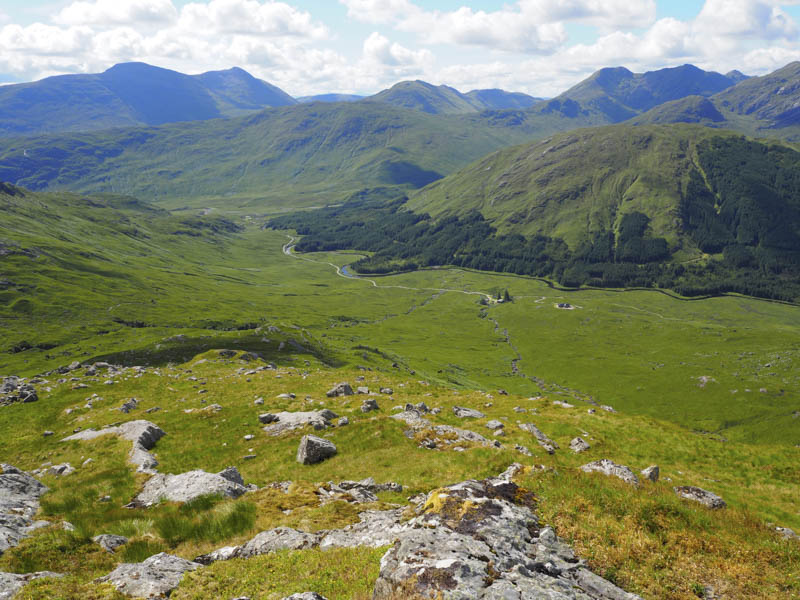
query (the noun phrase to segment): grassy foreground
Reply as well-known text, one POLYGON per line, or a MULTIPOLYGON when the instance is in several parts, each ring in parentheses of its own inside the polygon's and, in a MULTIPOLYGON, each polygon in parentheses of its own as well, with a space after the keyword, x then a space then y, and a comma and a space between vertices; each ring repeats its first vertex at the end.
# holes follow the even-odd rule
MULTIPOLYGON (((800 592, 800 544, 781 539, 767 523, 799 528, 796 500, 800 487, 795 468, 800 450, 791 446, 724 442, 653 418, 600 411, 589 415, 586 403, 569 408, 553 404, 554 396, 530 397, 454 389, 435 385, 392 369, 366 371, 329 368, 315 359, 295 358, 273 370, 245 376, 240 369, 254 364, 209 351, 184 364, 171 364, 107 386, 86 376, 79 380, 91 387, 74 391, 74 381, 56 385, 37 402, 0 409, 0 429, 19 431, 20 435, 0 441, 0 453, 6 461, 25 469, 69 461, 78 471, 65 477, 42 477, 52 491, 43 497, 42 516, 54 523, 0 558, 0 570, 23 572, 46 569, 68 574, 64 580, 39 580, 24 590, 22 598, 116 598, 116 593, 91 581, 124 561, 137 561, 162 550, 190 558, 220 546, 243 542, 258 532, 281 524, 311 531, 341 527, 357 520, 358 510, 404 504, 407 496, 461 480, 493 475, 515 461, 549 467, 528 473, 519 481, 538 495, 541 519, 571 541, 596 571, 626 588, 652 598, 691 598, 707 584, 730 598, 793 598, 800 592), (160 471, 176 473, 198 468, 214 472, 235 464, 249 483, 293 482, 288 494, 266 488, 233 501, 206 497, 185 506, 166 503, 147 509, 121 509, 143 481, 125 462, 128 446, 110 436, 87 442, 59 442, 77 427, 98 427, 121 420, 113 409, 132 396, 141 400, 137 409, 125 418, 149 418, 168 433, 155 447, 160 471), (506 423, 502 449, 473 448, 463 452, 424 450, 403 434, 404 424, 389 418, 392 406, 421 401, 443 408, 434 421, 467 427, 490 437, 484 423, 495 417, 506 423), (264 410, 298 410, 324 406, 350 418, 351 425, 324 432, 339 447, 339 455, 316 466, 302 466, 293 459, 301 431, 272 439, 259 430, 256 415, 264 410), (382 493, 378 504, 360 506, 339 502, 321 505, 314 491, 321 482, 369 477, 404 484, 403 494, 382 493), (605 457, 639 470, 653 463, 661 465, 663 481, 636 489, 603 476, 580 473, 578 465, 605 457), (359 409, 362 396, 327 399, 323 393, 339 380, 355 381, 361 375, 369 388, 394 387, 393 397, 379 396, 380 411, 364 414, 359 409), (717 513, 676 498, 672 485, 698 485, 722 495, 730 507, 717 513), (516 427, 517 422, 534 422, 563 448, 551 457, 538 448, 532 436, 516 427), (88 539, 102 532, 128 535, 132 542, 111 556, 88 539), (452 414, 452 405, 479 408, 487 417, 466 423, 452 414), (592 449, 578 456, 567 449, 570 439, 579 434, 589 441, 592 449), (513 450, 515 444, 527 445, 535 455, 530 459, 513 450), (92 392, 99 394, 90 410, 83 405, 92 392), (74 533, 60 528, 62 519, 75 525, 74 533), (223 406, 219 412, 202 410, 213 402, 223 406), (255 398, 264 398, 265 406, 254 406, 255 398), (56 433, 42 439, 44 427, 56 433), (291 391, 296 399, 276 397, 291 391)), ((220 563, 186 577, 173 598, 231 597, 280 598, 289 593, 313 589, 333 599, 369 597, 383 550, 354 550, 286 552, 260 558, 220 563)))

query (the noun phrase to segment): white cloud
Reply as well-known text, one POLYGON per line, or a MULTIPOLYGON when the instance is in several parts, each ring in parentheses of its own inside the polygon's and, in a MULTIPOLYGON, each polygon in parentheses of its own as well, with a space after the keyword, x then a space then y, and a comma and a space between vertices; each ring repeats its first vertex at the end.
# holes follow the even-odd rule
POLYGON ((77 1, 63 8, 54 18, 55 23, 65 25, 106 25, 163 24, 174 22, 177 17, 177 12, 171 0, 95 0, 94 2, 84 1, 77 1))
POLYGON ((359 21, 374 24, 387 24, 402 18, 407 18, 422 12, 419 8, 414 5, 408 0, 339 0, 341 4, 347 5, 349 17, 359 21))
POLYGON ((433 54, 428 50, 412 51, 396 43, 392 43, 389 39, 377 32, 373 32, 363 43, 363 57, 367 62, 394 67, 399 66, 421 66, 433 62, 433 54))
POLYGON ((193 3, 185 5, 181 11, 177 28, 198 34, 213 33, 283 36, 299 36, 319 39, 327 36, 327 27, 314 21, 310 13, 299 10, 283 2, 251 0, 212 0, 207 3, 193 3))
POLYGON ((759 38, 768 40, 779 38, 792 39, 797 36, 797 25, 791 17, 775 2, 768 0, 707 0, 695 22, 698 27, 702 28, 705 32, 715 35, 759 38))

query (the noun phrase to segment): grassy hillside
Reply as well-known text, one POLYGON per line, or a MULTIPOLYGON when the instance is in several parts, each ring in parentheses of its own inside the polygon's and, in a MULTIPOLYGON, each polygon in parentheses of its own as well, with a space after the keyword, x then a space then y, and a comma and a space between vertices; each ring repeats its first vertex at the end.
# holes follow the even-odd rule
POLYGON ((256 111, 268 107, 296 104, 295 100, 276 87, 255 78, 238 68, 192 76, 142 63, 124 63, 115 66, 100 74, 55 76, 35 82, 0 87, 0 137, 43 134, 67 131, 93 131, 135 125, 158 125, 171 122, 213 119, 256 111))
POLYGON ((578 400, 589 397, 630 414, 646 415, 734 439, 766 443, 797 444, 795 397, 800 387, 794 364, 798 358, 797 307, 735 297, 688 302, 651 291, 561 291, 529 278, 445 268, 366 280, 338 276, 334 266, 354 262, 353 254, 286 255, 280 249, 290 239, 283 233, 260 229, 260 221, 243 219, 234 224, 211 216, 181 218, 128 199, 26 193, 3 196, 2 263, 0 373, 30 375, 79 361, 107 360, 155 365, 184 360, 199 352, 228 345, 262 352, 276 360, 299 344, 308 358, 331 364, 377 366, 396 363, 403 372, 458 387, 507 390, 520 394, 559 393, 578 400), (495 296, 507 288, 515 301, 507 304, 481 303, 483 294, 495 296), (276 325, 282 333, 260 335, 252 328, 276 325), (580 308, 569 312, 554 307, 564 301, 580 308), (704 376, 715 380, 700 387, 704 376))
POLYGON ((318 103, 269 110, 247 117, 93 133, 0 140, 0 178, 29 188, 127 194, 183 207, 189 200, 196 206, 207 206, 209 197, 229 206, 248 204, 265 208, 283 205, 297 207, 336 202, 357 190, 378 185, 420 187, 499 147, 543 136, 571 125, 570 119, 541 118, 518 111, 494 111, 468 115, 430 115, 377 103, 318 103))

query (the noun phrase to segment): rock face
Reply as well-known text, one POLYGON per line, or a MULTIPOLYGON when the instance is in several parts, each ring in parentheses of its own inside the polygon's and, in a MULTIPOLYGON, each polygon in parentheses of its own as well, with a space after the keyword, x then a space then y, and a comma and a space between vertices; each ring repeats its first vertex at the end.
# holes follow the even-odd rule
POLYGON ((350 384, 346 382, 342 382, 336 384, 333 388, 326 393, 327 397, 335 397, 349 395, 353 395, 353 390, 350 384))
POLYGON ((659 478, 660 472, 660 468, 656 465, 652 465, 641 471, 641 475, 642 475, 647 479, 652 482, 657 482, 659 478))
POLYGON ((297 451, 297 462, 308 465, 318 463, 337 454, 337 448, 333 443, 326 439, 311 435, 307 435, 302 438, 297 451))
POLYGON ((332 420, 338 417, 333 411, 325 409, 320 411, 298 412, 280 412, 271 416, 275 418, 268 425, 263 428, 266 433, 273 436, 277 436, 290 431, 302 428, 308 425, 312 426, 316 430, 323 430, 332 426, 332 420))
POLYGON ((34 522, 33 519, 39 508, 39 498, 49 489, 39 481, 15 467, 5 464, 0 464, 0 555, 10 548, 14 547, 34 529, 42 524, 50 525, 46 522, 34 522))
POLYGON ((581 437, 577 437, 570 441, 569 446, 572 451, 576 453, 580 453, 586 451, 590 449, 590 445, 581 437))
POLYGON ((10 600, 26 585, 33 580, 46 577, 63 577, 63 575, 57 573, 46 571, 38 572, 26 574, 16 574, 0 572, 0 600, 10 600))
POLYGON ((534 498, 504 476, 481 481, 467 481, 431 492, 416 517, 407 523, 395 544, 382 559, 380 574, 372 594, 375 600, 395 597, 398 591, 423 597, 440 597, 448 600, 487 599, 515 599, 582 600, 597 599, 630 600, 637 598, 589 571, 566 544, 559 540, 551 528, 539 529, 537 518, 533 511, 534 498))
POLYGON ((453 411, 456 416, 462 418, 484 418, 485 414, 477 410, 469 408, 454 406, 453 411))
POLYGON ((0 386, 0 406, 9 405, 18 402, 34 402, 38 400, 38 395, 33 385, 18 377, 12 376, 10 377, 4 377, 0 386))
POLYGON ((206 472, 202 470, 194 470, 176 475, 170 474, 156 474, 147 481, 142 490, 135 498, 133 502, 134 506, 149 506, 157 503, 162 500, 180 502, 187 502, 202 495, 211 494, 220 494, 236 499, 248 490, 241 482, 241 476, 235 468, 230 467, 220 473, 215 474, 206 472), (234 477, 233 470, 238 477, 234 477))
POLYGON ((630 468, 623 465, 619 465, 608 459, 601 459, 587 464, 580 467, 583 472, 599 472, 609 476, 615 476, 632 485, 639 486, 639 480, 630 468))
POLYGON ((148 451, 153 448, 158 440, 166 434, 160 427, 146 420, 134 420, 115 427, 109 427, 99 430, 85 430, 65 438, 61 441, 80 440, 90 440, 103 435, 116 435, 123 439, 131 441, 133 445, 129 455, 129 461, 137 466, 137 471, 145 473, 156 473, 155 469, 158 464, 157 460, 148 451))
POLYGON ((559 448, 558 444, 552 440, 547 436, 532 423, 524 423, 519 425, 520 429, 528 432, 534 435, 541 447, 550 454, 554 454, 555 450, 559 448))
POLYGON ((199 568, 201 564, 170 555, 163 552, 150 557, 141 563, 123 563, 107 575, 95 580, 100 583, 109 582, 119 591, 127 596, 149 598, 167 596, 179 585, 184 573, 199 568))
POLYGON ((721 509, 727 506, 725 501, 719 496, 711 492, 695 486, 678 486, 673 489, 678 496, 700 503, 712 509, 721 509))

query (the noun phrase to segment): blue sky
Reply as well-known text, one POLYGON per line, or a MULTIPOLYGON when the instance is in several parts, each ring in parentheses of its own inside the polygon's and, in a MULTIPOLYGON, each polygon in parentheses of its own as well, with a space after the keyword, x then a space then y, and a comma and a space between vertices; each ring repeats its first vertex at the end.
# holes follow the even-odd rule
POLYGON ((464 91, 478 88, 497 87, 552 97, 602 67, 623 65, 637 72, 690 63, 722 73, 735 68, 749 74, 763 74, 800 58, 800 0, 397 0, 0 0, 0 83, 29 81, 56 74, 99 72, 119 62, 137 60, 190 73, 239 66, 295 95, 331 92, 372 93, 408 78, 448 84, 464 91))

